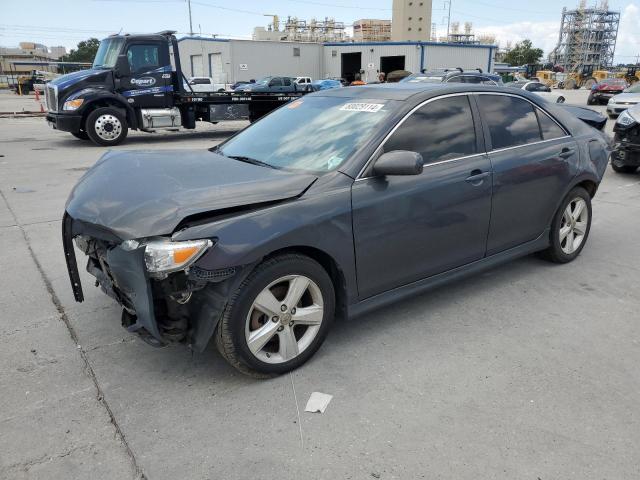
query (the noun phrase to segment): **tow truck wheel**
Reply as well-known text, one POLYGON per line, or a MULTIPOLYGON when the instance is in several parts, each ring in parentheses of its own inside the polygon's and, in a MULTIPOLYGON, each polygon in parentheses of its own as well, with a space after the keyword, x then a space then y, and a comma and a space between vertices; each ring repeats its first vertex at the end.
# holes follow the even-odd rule
POLYGON ((89 138, 88 134, 83 130, 81 130, 77 132, 71 132, 71 134, 75 137, 79 139, 86 140, 90 139, 89 138))
POLYGON ((110 146, 119 144, 126 138, 128 131, 128 126, 125 114, 116 108, 110 107, 101 107, 91 112, 87 117, 84 131, 85 130, 92 141, 99 145, 110 146))

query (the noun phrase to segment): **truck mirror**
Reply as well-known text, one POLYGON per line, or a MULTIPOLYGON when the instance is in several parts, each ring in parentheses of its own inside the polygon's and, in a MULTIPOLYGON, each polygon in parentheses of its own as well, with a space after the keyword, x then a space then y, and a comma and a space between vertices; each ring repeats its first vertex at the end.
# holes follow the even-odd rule
POLYGON ((116 77, 130 76, 130 68, 127 55, 126 54, 122 54, 118 56, 115 67, 115 73, 116 77))

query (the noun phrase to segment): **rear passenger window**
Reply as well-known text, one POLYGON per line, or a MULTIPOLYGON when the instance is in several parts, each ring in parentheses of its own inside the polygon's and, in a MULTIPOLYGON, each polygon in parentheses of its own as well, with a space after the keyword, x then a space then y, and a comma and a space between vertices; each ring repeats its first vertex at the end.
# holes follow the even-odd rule
POLYGON ((283 78, 284 87, 285 86, 291 86, 291 79, 287 77, 283 78))
POLYGON ((532 105, 525 100, 515 97, 500 95, 478 95, 477 99, 483 116, 488 125, 493 149, 498 149, 522 145, 539 141, 542 139, 537 119, 532 105))
POLYGON ((477 153, 475 128, 469 102, 467 96, 454 96, 430 102, 419 109, 407 118, 388 140, 384 146, 384 151, 405 150, 421 153, 425 164, 461 157, 477 153))
POLYGON ((563 129, 545 113, 539 109, 536 109, 541 130, 543 139, 548 140, 562 137, 567 135, 566 134, 563 129))

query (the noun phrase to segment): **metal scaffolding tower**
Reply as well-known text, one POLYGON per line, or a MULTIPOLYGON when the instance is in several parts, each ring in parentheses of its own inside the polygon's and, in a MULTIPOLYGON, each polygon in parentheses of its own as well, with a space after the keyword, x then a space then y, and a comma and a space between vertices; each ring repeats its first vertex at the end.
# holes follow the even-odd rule
POLYGON ((613 65, 613 61, 620 18, 620 12, 609 10, 607 0, 603 1, 598 7, 586 8, 586 1, 582 0, 578 9, 569 11, 563 7, 558 44, 549 56, 549 60, 555 64, 563 67, 566 72, 579 72, 586 66, 594 70, 604 69, 613 65))

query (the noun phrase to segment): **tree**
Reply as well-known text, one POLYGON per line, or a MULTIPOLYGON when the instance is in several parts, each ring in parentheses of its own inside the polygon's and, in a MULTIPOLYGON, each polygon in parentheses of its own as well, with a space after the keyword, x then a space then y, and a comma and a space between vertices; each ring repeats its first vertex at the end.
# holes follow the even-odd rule
POLYGON ((507 53, 504 58, 505 62, 512 65, 517 66, 528 64, 538 64, 543 55, 543 50, 538 48, 533 48, 532 42, 528 39, 526 39, 521 42, 516 43, 515 47, 508 52, 507 53))
POLYGON ((72 49, 69 53, 63 56, 59 61, 76 62, 93 62, 95 56, 100 42, 97 38, 92 37, 87 40, 79 42, 76 49, 72 49))

